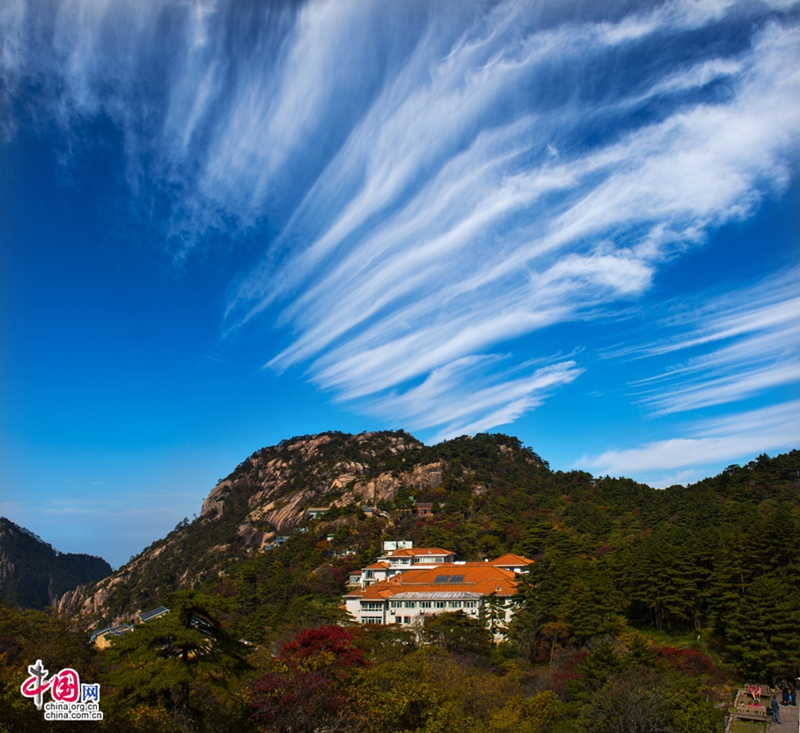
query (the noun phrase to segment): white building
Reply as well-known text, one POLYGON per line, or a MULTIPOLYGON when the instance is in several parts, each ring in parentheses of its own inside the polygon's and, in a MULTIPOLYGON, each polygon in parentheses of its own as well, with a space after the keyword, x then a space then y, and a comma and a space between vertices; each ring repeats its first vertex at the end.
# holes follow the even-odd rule
MULTIPOLYGON (((492 615, 501 626, 509 622, 513 613, 513 599, 517 589, 518 575, 531 561, 516 555, 507 555, 490 562, 475 562, 435 561, 428 565, 423 563, 400 565, 398 571, 390 575, 392 569, 385 561, 363 569, 362 575, 372 571, 373 577, 363 580, 363 587, 352 591, 344 597, 346 610, 358 624, 384 624, 421 625, 426 616, 447 611, 462 611, 470 616, 476 617, 492 615)), ((430 548, 437 551, 430 557, 440 557, 438 548, 430 548)), ((451 558, 453 553, 442 550, 451 558)), ((429 557, 423 554, 418 557, 429 557)))

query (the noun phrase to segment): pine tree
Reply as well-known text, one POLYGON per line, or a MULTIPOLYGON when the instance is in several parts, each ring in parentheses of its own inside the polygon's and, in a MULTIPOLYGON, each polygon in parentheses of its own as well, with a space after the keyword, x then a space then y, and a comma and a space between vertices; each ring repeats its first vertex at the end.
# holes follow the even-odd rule
POLYGON ((797 590, 790 588, 778 578, 765 576, 757 579, 750 585, 731 617, 727 631, 728 649, 741 667, 743 672, 765 681, 800 663, 800 641, 796 632, 800 624, 800 607, 797 590))

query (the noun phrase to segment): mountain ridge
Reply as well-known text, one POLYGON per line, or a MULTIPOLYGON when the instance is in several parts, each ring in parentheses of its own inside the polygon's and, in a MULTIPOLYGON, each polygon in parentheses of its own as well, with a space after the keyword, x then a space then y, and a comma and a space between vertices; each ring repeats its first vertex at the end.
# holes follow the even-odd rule
POLYGON ((24 528, 5 517, 0 517, 0 596, 19 606, 41 610, 46 606, 57 605, 64 593, 81 585, 101 579, 113 572, 110 564, 102 558, 84 553, 61 553, 29 529, 24 528))
MULTIPOLYGON (((717 476, 690 485, 657 490, 629 479, 595 478, 583 471, 551 471, 547 463, 513 436, 481 434, 427 446, 404 431, 354 434, 331 432, 293 438, 255 452, 211 489, 195 521, 185 520, 110 576, 63 594, 58 609, 89 627, 128 620, 138 611, 160 605, 167 594, 186 587, 238 598, 241 633, 252 640, 262 638, 264 630, 311 612, 317 618, 335 618, 349 573, 375 560, 385 539, 410 539, 418 546, 447 547, 463 560, 480 560, 509 552, 540 559, 546 549, 608 567, 610 558, 623 567, 658 538, 669 537, 711 572, 712 564, 690 540, 699 534, 729 553, 739 526, 765 525, 771 537, 781 524, 800 522, 800 450, 776 457, 761 456, 744 467, 732 466, 717 476), (433 504, 434 516, 421 518, 414 515, 415 500, 433 504), (324 517, 315 520, 307 511, 310 507, 329 508, 324 517)), ((693 594, 694 613, 718 613, 706 586, 693 594)), ((684 618, 659 608, 654 611, 656 623, 685 623, 684 618)), ((650 613, 644 596, 631 612, 638 618, 650 613)), ((754 548, 752 556, 767 550, 754 548)))
MULTIPOLYGON (((158 540, 105 579, 64 594, 59 603, 59 610, 70 615, 80 615, 94 620, 103 615, 106 622, 122 620, 139 609, 134 598, 146 598, 145 605, 159 600, 153 588, 143 589, 138 582, 144 572, 159 564, 163 568, 158 586, 161 593, 189 586, 195 587, 212 576, 224 577, 235 565, 261 551, 281 533, 289 531, 307 521, 306 508, 324 501, 335 507, 375 505, 394 501, 398 494, 434 492, 447 478, 447 462, 438 457, 439 446, 427 446, 404 431, 384 431, 351 435, 335 431, 292 438, 254 452, 211 490, 203 502, 200 516, 192 522, 181 522, 165 538, 158 540), (168 560, 179 556, 186 569, 177 575, 167 570, 168 560), (202 532, 207 538, 199 555, 193 552, 192 536, 202 532), (125 589, 134 586, 130 597, 125 589)), ((523 448, 517 439, 503 436, 534 465, 546 465, 534 452, 523 448)))

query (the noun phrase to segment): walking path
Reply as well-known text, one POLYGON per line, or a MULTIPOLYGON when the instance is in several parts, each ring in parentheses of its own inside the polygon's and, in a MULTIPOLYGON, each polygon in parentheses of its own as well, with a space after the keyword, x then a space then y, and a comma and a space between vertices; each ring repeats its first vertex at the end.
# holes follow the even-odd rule
POLYGON ((782 706, 780 707, 781 722, 778 724, 773 723, 769 729, 770 733, 798 733, 800 730, 800 718, 798 712, 799 708, 796 706, 782 706))
POLYGON ((737 694, 734 706, 737 710, 731 717, 726 728, 726 733, 737 733, 741 731, 753 731, 760 730, 766 733, 800 733, 800 706, 780 706, 781 723, 772 723, 768 707, 773 693, 768 691, 763 694, 760 707, 755 707, 746 689, 740 689, 737 694))

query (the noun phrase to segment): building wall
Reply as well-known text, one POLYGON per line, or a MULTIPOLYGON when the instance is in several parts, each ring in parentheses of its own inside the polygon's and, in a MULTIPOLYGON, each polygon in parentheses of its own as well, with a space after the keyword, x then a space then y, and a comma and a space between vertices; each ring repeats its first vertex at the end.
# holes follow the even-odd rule
MULTIPOLYGON (((485 597, 467 600, 442 600, 438 599, 400 600, 362 600, 358 597, 346 599, 346 609, 358 624, 379 624, 422 625, 426 617, 445 612, 455 612, 462 611, 470 617, 478 619, 486 607, 485 597)), ((513 615, 513 600, 505 599, 504 617, 501 621, 501 625, 508 625, 513 615)))

